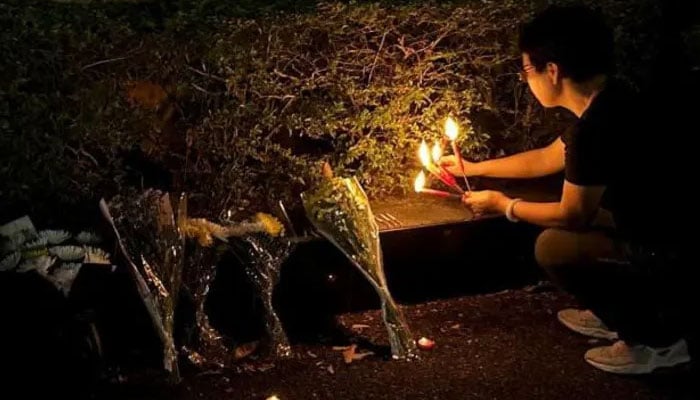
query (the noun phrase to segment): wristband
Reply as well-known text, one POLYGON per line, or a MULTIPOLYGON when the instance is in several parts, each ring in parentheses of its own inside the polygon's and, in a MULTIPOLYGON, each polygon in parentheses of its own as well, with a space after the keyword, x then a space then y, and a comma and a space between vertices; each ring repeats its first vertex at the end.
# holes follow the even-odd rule
POLYGON ((523 200, 519 198, 515 198, 517 199, 512 199, 509 203, 506 209, 505 215, 508 220, 512 222, 517 222, 520 220, 513 215, 513 211, 515 204, 523 200))

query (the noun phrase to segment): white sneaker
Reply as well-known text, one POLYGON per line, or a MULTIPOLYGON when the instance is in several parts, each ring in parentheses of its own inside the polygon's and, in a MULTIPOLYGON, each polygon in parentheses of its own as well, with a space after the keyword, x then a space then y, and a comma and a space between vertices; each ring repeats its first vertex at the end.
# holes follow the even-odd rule
POLYGON ((620 340, 609 346, 598 347, 588 350, 585 354, 584 358, 588 363, 597 368, 607 372, 622 374, 645 374, 650 373, 658 368, 667 367, 673 367, 683 363, 690 362, 686 341, 682 339, 668 347, 654 348, 642 345, 629 346, 625 342, 620 340))
POLYGON ((581 334, 592 337, 613 340, 618 339, 618 334, 608 329, 606 325, 592 312, 589 310, 565 309, 557 312, 557 317, 561 323, 570 329, 581 334))

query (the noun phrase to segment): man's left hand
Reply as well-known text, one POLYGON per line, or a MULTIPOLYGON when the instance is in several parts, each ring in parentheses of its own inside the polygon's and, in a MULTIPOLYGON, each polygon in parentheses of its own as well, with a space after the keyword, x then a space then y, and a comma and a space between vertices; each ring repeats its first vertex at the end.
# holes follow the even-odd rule
POLYGON ((482 191, 477 191, 465 192, 462 197, 462 203, 469 207, 476 216, 480 216, 490 214, 504 214, 510 200, 510 199, 501 192, 489 190, 482 191))

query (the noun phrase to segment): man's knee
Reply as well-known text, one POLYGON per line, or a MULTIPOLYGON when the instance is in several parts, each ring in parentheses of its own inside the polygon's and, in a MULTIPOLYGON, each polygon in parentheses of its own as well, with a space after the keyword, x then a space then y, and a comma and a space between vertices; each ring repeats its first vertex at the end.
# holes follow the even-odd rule
POLYGON ((573 263, 577 257, 575 250, 571 245, 571 241, 569 237, 571 233, 564 230, 551 228, 543 231, 537 238, 535 246, 535 258, 539 266, 543 268, 549 268, 561 266, 573 263))

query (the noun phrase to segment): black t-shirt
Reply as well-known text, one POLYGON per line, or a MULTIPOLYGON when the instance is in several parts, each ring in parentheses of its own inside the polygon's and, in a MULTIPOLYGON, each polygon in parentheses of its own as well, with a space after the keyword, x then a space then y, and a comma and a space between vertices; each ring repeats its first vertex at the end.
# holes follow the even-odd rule
POLYGON ((652 131, 652 117, 633 91, 618 81, 610 80, 605 87, 595 98, 579 120, 561 136, 566 148, 565 179, 574 184, 582 186, 606 186, 601 206, 612 213, 619 233, 632 241, 658 243, 659 241, 672 240, 676 230, 672 226, 677 216, 663 204, 667 199, 660 190, 660 184, 665 174, 661 167, 668 164, 658 161, 659 149, 655 149, 652 131))

